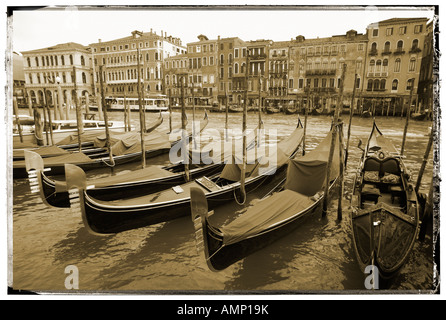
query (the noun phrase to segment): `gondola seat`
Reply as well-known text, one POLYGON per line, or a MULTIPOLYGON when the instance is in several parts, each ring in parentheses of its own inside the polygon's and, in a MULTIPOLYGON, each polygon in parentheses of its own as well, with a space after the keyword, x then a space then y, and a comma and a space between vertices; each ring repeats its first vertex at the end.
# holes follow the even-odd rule
POLYGON ((404 192, 403 188, 401 186, 395 185, 390 187, 391 198, 391 202, 394 203, 395 198, 397 197, 401 198, 403 196, 404 192))
POLYGON ((361 202, 366 201, 373 201, 376 205, 381 194, 380 190, 375 185, 366 183, 366 184, 363 185, 361 192, 361 202))

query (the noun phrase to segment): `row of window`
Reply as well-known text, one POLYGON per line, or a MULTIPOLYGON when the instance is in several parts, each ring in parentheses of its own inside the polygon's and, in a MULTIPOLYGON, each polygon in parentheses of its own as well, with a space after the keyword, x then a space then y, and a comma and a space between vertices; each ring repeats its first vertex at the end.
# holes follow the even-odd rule
MULTIPOLYGON (((393 28, 395 27, 390 27, 386 28, 386 36, 392 36, 397 30, 399 35, 403 35, 407 34, 407 26, 399 26, 401 27, 393 28)), ((414 26, 413 31, 414 34, 418 34, 422 32, 423 30, 423 25, 421 24, 414 26)), ((372 36, 374 37, 378 37, 379 35, 379 29, 376 28, 372 30, 372 36)))
MULTIPOLYGON (((369 67, 368 72, 387 72, 388 66, 388 59, 382 59, 384 60, 379 59, 375 61, 374 59, 370 59, 369 67)), ((409 62, 408 71, 409 72, 415 72, 416 70, 416 58, 412 57, 409 62)), ((396 58, 394 64, 394 72, 400 72, 401 70, 401 58, 396 58)))
MULTIPOLYGON (((137 63, 137 54, 128 54, 126 55, 112 56, 107 58, 103 57, 102 59, 102 63, 103 65, 108 64, 118 64, 126 62, 127 63, 137 63)), ((151 61, 161 61, 162 59, 162 52, 157 52, 157 51, 153 53, 153 58, 150 58, 150 54, 149 53, 143 54, 140 55, 140 63, 144 63, 144 58, 146 62, 151 61)), ((98 59, 96 58, 94 59, 95 65, 98 65, 98 59)))
MULTIPOLYGON (((136 68, 134 69, 127 69, 125 72, 124 70, 111 72, 106 73, 108 82, 109 81, 130 80, 134 80, 138 79, 138 73, 136 68)), ((153 79, 157 80, 162 79, 161 69, 157 67, 153 68, 141 68, 140 75, 141 79, 149 80, 153 79)), ((99 73, 96 73, 96 78, 99 79, 99 73)))
MULTIPOLYGON (((32 59, 31 57, 27 57, 27 65, 28 67, 32 67, 32 61, 34 61, 36 67, 43 66, 59 66, 59 63, 61 66, 65 66, 66 62, 70 62, 66 65, 75 65, 74 64, 73 54, 68 56, 69 61, 66 61, 65 62, 65 56, 63 55, 59 56, 55 55, 48 55, 46 56, 37 56, 32 59)), ((85 66, 85 60, 84 56, 80 55, 80 61, 82 66, 85 66)))
MULTIPOLYGON (((399 40, 397 43, 396 50, 398 51, 402 51, 404 46, 404 42, 403 40, 399 40)), ((390 41, 386 41, 384 45, 384 47, 383 51, 386 52, 390 52, 391 48, 391 43, 390 41)), ((418 48, 419 44, 419 40, 418 39, 414 39, 412 42, 411 50, 419 49, 418 48)), ((378 46, 376 42, 373 42, 371 45, 371 51, 375 51, 378 50, 378 46)))
MULTIPOLYGON (((385 91, 386 89, 386 79, 369 79, 367 83, 367 91, 385 91)), ((395 78, 392 82, 391 91, 397 91, 398 89, 399 81, 395 78)), ((406 83, 406 90, 411 90, 413 83, 413 79, 409 79, 406 83)))
MULTIPOLYGON (((74 83, 74 74, 71 72, 53 72, 49 73, 27 73, 26 75, 28 79, 28 83, 31 84, 54 84, 56 80, 56 76, 60 78, 61 83, 74 83), (69 82, 66 80, 70 80, 69 82)), ((82 83, 85 84, 87 83, 87 76, 85 72, 82 72, 81 75, 82 83)))

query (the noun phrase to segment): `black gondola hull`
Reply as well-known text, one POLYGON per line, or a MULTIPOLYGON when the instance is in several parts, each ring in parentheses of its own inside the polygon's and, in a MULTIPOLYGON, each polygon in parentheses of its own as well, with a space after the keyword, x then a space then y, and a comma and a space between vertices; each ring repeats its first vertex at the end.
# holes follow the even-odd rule
MULTIPOLYGON (((149 204, 139 207, 134 206, 127 208, 123 207, 103 206, 96 206, 94 202, 81 200, 84 222, 93 233, 105 234, 122 232, 127 230, 139 228, 172 220, 185 216, 190 215, 191 208, 190 201, 190 196, 186 196, 184 199, 156 204, 149 204), (82 203, 86 203, 83 207, 82 203)), ((233 201, 239 190, 239 185, 235 185, 224 189, 208 193, 206 196, 209 204, 209 208, 213 209, 229 201, 233 201)), ((274 178, 283 178, 286 173, 286 164, 278 169, 274 175, 265 175, 246 180, 245 187, 246 192, 250 192, 263 184, 268 183, 274 178)))
MULTIPOLYGON (((119 184, 102 187, 93 188, 86 190, 89 196, 99 200, 105 200, 107 201, 141 196, 145 194, 158 192, 182 183, 186 182, 184 173, 180 173, 170 176, 137 182, 119 184)), ((56 192, 56 187, 53 181, 45 178, 43 173, 41 173, 42 179, 42 187, 43 197, 48 205, 56 207, 70 207, 69 197, 67 191, 60 192, 56 192)), ((190 178, 195 179, 201 177, 204 175, 211 175, 221 171, 224 165, 225 164, 212 164, 190 171, 190 178)))

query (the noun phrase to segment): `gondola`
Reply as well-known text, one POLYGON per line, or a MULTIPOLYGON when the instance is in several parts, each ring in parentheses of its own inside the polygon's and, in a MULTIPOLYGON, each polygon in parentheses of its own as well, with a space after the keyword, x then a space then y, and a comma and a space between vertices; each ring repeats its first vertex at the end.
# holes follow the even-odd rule
MULTIPOLYGON (((208 266, 213 271, 220 271, 260 249, 264 247, 293 230, 299 223, 301 218, 315 211, 323 201, 327 168, 327 161, 330 150, 332 135, 331 130, 326 138, 313 150, 304 156, 299 156, 289 160, 286 178, 263 198, 254 204, 248 207, 246 211, 224 226, 218 227, 211 224, 208 218, 210 214, 206 197, 202 190, 195 188, 191 189, 191 214, 195 229, 197 251, 203 252, 208 266)), ((333 189, 339 174, 340 158, 339 153, 340 139, 336 139, 331 168, 329 190, 333 189)))
POLYGON ((366 118, 370 118, 371 116, 371 112, 367 110, 365 111, 363 111, 361 115, 361 117, 366 118))
MULTIPOLYGON (((186 182, 185 164, 181 162, 161 167, 157 166, 150 166, 146 168, 135 170, 118 175, 98 179, 88 182, 87 194, 95 199, 107 201, 132 197, 140 196, 161 191, 186 182)), ((53 180, 45 174, 42 158, 38 154, 27 151, 28 167, 35 171, 29 185, 32 185, 32 192, 39 192, 43 202, 49 206, 58 207, 70 207, 69 196, 65 181, 59 181, 53 180)), ((229 146, 230 150, 227 147, 222 154, 223 156, 214 162, 208 162, 209 152, 218 141, 202 148, 201 154, 195 154, 201 151, 193 151, 190 155, 191 164, 189 166, 189 179, 196 179, 206 175, 213 175, 221 171, 232 152, 233 145, 226 144, 223 146, 229 146)), ((258 129, 257 127, 248 137, 248 148, 256 142, 258 129)))
POLYGON ((412 112, 411 117, 413 120, 422 121, 426 119, 427 113, 413 113, 412 112))
POLYGON ((239 113, 243 112, 243 107, 235 105, 231 105, 228 107, 228 111, 232 113, 239 113))
MULTIPOLYGON (((115 233, 172 220, 190 214, 190 188, 195 187, 200 188, 205 192, 211 208, 235 199, 240 188, 240 168, 238 163, 233 161, 225 165, 222 172, 208 177, 207 176, 155 193, 140 197, 113 201, 101 201, 90 197, 86 191, 85 174, 80 168, 74 165, 66 165, 66 174, 67 188, 77 187, 79 191, 79 199, 84 223, 89 231, 94 234, 104 234, 115 233)), ((261 185, 270 182, 272 178, 285 173, 286 165, 289 158, 294 156, 302 142, 303 129, 299 120, 299 127, 294 130, 291 135, 277 144, 277 148, 271 156, 263 158, 261 162, 255 162, 246 167, 245 189, 247 193, 257 188, 261 185)))
MULTIPOLYGON (((110 157, 108 152, 99 153, 90 156, 81 152, 67 154, 44 159, 44 168, 47 169, 46 175, 64 175, 64 164, 68 163, 75 164, 86 171, 101 168, 135 162, 141 159, 140 133, 136 132, 127 132, 125 133, 116 134, 116 138, 113 147, 113 153, 118 152, 118 154, 113 156, 114 164, 110 162, 110 157)), ((155 130, 145 134, 145 144, 146 146, 145 155, 147 159, 167 153, 173 146, 181 141, 181 137, 171 143, 169 140, 169 134, 162 133, 155 130)), ((13 161, 13 179, 28 177, 28 171, 32 168, 27 168, 26 161, 13 161)), ((106 142, 106 137, 104 133, 102 136, 96 136, 95 145, 99 147, 104 147, 106 142)), ((208 125, 208 116, 205 112, 204 120, 200 122, 200 133, 208 125)), ((187 137, 190 139, 191 135, 187 137)))
POLYGON ((296 114, 298 111, 297 107, 293 107, 295 106, 291 107, 288 107, 284 108, 284 113, 288 115, 296 114))
POLYGON ((276 107, 272 107, 268 106, 267 108, 266 106, 266 113, 269 114, 273 114, 280 113, 280 109, 276 107))
POLYGON ((373 127, 361 160, 355 179, 352 201, 353 210, 351 219, 353 235, 354 250, 358 260, 361 270, 370 265, 376 266, 379 271, 380 279, 390 279, 395 276, 407 260, 416 240, 419 227, 419 215, 417 197, 413 186, 409 181, 409 175, 401 158, 392 143, 380 131, 374 121, 373 127))

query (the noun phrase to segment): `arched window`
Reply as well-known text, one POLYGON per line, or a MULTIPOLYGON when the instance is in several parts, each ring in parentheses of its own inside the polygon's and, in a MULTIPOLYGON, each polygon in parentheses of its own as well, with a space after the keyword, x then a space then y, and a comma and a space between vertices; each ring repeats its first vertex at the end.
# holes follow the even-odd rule
POLYGON ((380 81, 379 79, 375 79, 373 83, 373 90, 379 90, 380 86, 380 81))
POLYGON ((63 54, 61 57, 61 64, 64 65, 65 65, 65 60, 63 54))
POLYGON ((384 46, 384 52, 390 52, 390 49, 391 45, 389 41, 387 41, 384 46))
POLYGON ((403 41, 401 40, 400 39, 397 43, 397 51, 402 51, 403 49, 403 41))
POLYGON ((413 79, 408 79, 410 80, 407 80, 406 86, 406 90, 411 90, 413 85, 413 81, 414 83, 413 79))
POLYGON ((39 62, 38 57, 35 58, 36 66, 39 66, 39 62))
POLYGON ((383 72, 387 72, 388 68, 388 59, 384 59, 383 62, 383 72))
POLYGON ((413 50, 418 49, 418 39, 414 39, 412 43, 412 45, 411 49, 413 50))
POLYGON ((234 73, 237 74, 239 73, 239 67, 238 63, 235 63, 234 66, 234 73))
POLYGON ((71 54, 69 57, 70 61, 70 65, 71 65, 75 64, 73 62, 73 57, 71 54))
POLYGON ((85 60, 83 56, 81 56, 81 65, 84 66, 85 64, 85 60))
POLYGON ((386 79, 381 79, 380 84, 380 90, 384 91, 386 86, 386 79))
POLYGON ((373 80, 371 79, 369 79, 367 85, 367 91, 372 91, 373 89, 373 80))
POLYGON ((410 60, 409 65, 409 72, 414 72, 416 68, 416 58, 412 57, 410 60))
POLYGON ((82 74, 82 81, 85 85, 87 83, 86 76, 86 75, 83 71, 82 74))
POLYGON ((376 51, 377 49, 377 43, 375 42, 373 42, 371 46, 371 51, 376 51))
POLYGON ((369 72, 373 72, 374 70, 375 64, 375 60, 373 59, 371 59, 369 65, 369 72))
POLYGON ((401 66, 401 60, 402 59, 398 58, 395 60, 394 71, 395 72, 400 72, 401 66))
POLYGON ((382 61, 381 60, 377 60, 376 63, 376 72, 380 72, 381 70, 382 61))
POLYGON ((31 67, 31 61, 29 57, 28 56, 27 61, 28 67, 31 67))
POLYGON ((394 79, 392 83, 392 88, 393 92, 395 89, 395 92, 398 88, 398 80, 396 79, 394 79))

